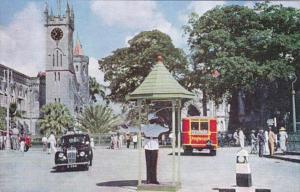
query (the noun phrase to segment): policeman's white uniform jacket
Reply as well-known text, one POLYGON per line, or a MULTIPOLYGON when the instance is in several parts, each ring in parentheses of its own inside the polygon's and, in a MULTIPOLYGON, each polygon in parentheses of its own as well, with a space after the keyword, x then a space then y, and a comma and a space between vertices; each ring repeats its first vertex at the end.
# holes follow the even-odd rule
POLYGON ((144 144, 145 142, 144 149, 149 150, 158 150, 159 148, 158 136, 162 133, 165 132, 169 131, 169 129, 161 126, 157 124, 151 124, 147 125, 144 125, 142 128, 142 132, 144 133, 145 139, 144 144))

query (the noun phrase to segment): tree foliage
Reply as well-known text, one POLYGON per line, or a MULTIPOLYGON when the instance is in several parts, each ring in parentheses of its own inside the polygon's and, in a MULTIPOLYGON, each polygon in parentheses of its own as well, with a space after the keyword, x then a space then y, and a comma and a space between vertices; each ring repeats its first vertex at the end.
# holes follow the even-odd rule
POLYGON ((164 63, 166 66, 173 74, 177 80, 183 80, 183 75, 187 70, 187 60, 182 50, 174 47, 171 38, 167 35, 157 30, 152 31, 145 31, 140 33, 128 41, 129 46, 115 50, 112 55, 99 60, 100 69, 105 73, 105 80, 110 83, 109 87, 111 91, 110 98, 114 101, 124 101, 126 95, 134 90, 144 79, 148 74, 154 64, 156 54, 161 53, 164 57, 164 63))
POLYGON ((104 99, 106 99, 105 91, 106 87, 98 83, 95 77, 89 77, 89 92, 91 99, 93 102, 97 102, 96 94, 97 95, 98 95, 104 99))
POLYGON ((289 110, 290 103, 289 100, 291 79, 289 78, 291 74, 300 74, 299 60, 300 58, 300 14, 299 10, 292 8, 287 8, 280 5, 270 5, 263 3, 256 5, 254 9, 235 5, 224 7, 217 7, 200 16, 194 13, 190 17, 188 23, 185 27, 185 31, 188 36, 188 42, 191 50, 193 63, 193 70, 189 76, 189 80, 192 84, 191 87, 205 89, 209 97, 217 101, 222 100, 225 96, 229 99, 236 99, 238 93, 244 93, 246 104, 246 109, 248 113, 255 112, 265 112, 278 111, 285 112, 289 110))
POLYGON ((63 104, 57 103, 52 103, 45 105, 41 110, 43 117, 38 122, 38 124, 40 128, 40 132, 43 134, 48 134, 52 131, 56 133, 57 134, 61 134, 69 128, 72 128, 74 120, 69 111, 63 104))
POLYGON ((85 108, 83 113, 79 116, 78 121, 82 129, 87 131, 91 133, 106 133, 113 129, 115 127, 120 123, 120 119, 118 116, 114 115, 111 109, 105 106, 99 105, 90 105, 85 108))
POLYGON ((6 129, 6 108, 0 106, 0 130, 2 130, 6 129))

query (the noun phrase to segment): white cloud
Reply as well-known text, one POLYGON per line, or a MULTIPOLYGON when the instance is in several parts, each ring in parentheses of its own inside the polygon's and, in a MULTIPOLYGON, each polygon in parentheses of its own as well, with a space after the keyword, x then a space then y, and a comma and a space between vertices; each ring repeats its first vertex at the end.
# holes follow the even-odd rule
POLYGON ((10 67, 27 75, 32 76, 36 76, 39 71, 43 71, 45 66, 45 60, 46 48, 45 35, 42 15, 42 11, 38 9, 35 3, 31 2, 20 12, 15 15, 13 21, 7 26, 0 26, 0 63, 10 67))
POLYGON ((101 83, 99 84, 107 86, 108 84, 108 83, 104 81, 104 74, 99 68, 98 60, 96 58, 92 57, 90 57, 89 60, 89 74, 91 77, 95 77, 98 83, 101 83))
POLYGON ((209 10, 214 8, 217 6, 222 6, 227 2, 223 1, 194 1, 189 4, 184 12, 179 15, 179 20, 183 23, 187 23, 189 15, 193 12, 198 13, 196 14, 202 15, 209 10))
MULTIPOLYGON (((172 39, 175 45, 178 46, 182 45, 184 42, 181 37, 179 30, 175 27, 168 21, 166 19, 158 7, 157 2, 149 1, 96 1, 91 3, 91 9, 94 14, 100 18, 103 23, 109 26, 116 26, 136 30, 134 31, 139 32, 142 30, 150 30, 157 29, 163 32, 168 34, 172 39)), ((131 35, 126 38, 128 39, 131 35)))
POLYGON ((278 5, 281 4, 285 7, 291 7, 298 8, 299 10, 300 6, 300 2, 298 1, 270 1, 270 4, 274 5, 278 5))
MULTIPOLYGON (((291 7, 298 8, 299 10, 300 6, 300 2, 298 1, 270 1, 269 4, 272 5, 277 5, 281 4, 285 7, 291 7)), ((243 5, 248 7, 250 8, 254 8, 255 4, 260 2, 256 2, 248 1, 243 5)))

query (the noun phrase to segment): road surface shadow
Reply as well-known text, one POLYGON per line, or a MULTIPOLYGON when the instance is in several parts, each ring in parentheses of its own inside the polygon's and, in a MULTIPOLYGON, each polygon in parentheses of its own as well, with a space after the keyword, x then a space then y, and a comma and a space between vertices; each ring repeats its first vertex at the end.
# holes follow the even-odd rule
POLYGON ((89 171, 83 168, 69 168, 61 170, 56 170, 55 168, 51 168, 53 169, 49 172, 52 173, 59 173, 70 172, 74 172, 89 171))
MULTIPOLYGON (((183 156, 212 156, 208 153, 198 152, 194 152, 190 154, 181 152, 180 155, 183 156)), ((178 154, 179 153, 175 153, 176 157, 178 154)), ((170 155, 172 155, 172 153, 167 154, 170 155)))
MULTIPOLYGON (((108 187, 136 187, 138 184, 138 180, 119 180, 117 181, 110 181, 98 183, 96 184, 97 186, 108 187)), ((144 183, 147 181, 141 181, 144 183)))

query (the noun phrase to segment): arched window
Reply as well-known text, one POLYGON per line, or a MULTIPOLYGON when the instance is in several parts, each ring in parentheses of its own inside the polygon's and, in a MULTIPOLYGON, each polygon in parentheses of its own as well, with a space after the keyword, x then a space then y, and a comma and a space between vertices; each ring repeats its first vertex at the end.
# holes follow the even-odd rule
POLYGON ((56 81, 56 72, 54 72, 54 81, 56 81))
POLYGON ((60 98, 58 98, 58 102, 60 103, 60 98))
POLYGON ((56 50, 56 55, 57 67, 59 63, 58 60, 58 50, 56 50))
POLYGON ((60 54, 60 66, 62 66, 62 54, 60 54))
POLYGON ((76 69, 77 73, 79 69, 78 66, 79 65, 76 65, 76 69))
POLYGON ((58 72, 58 81, 60 81, 60 72, 58 72))
POLYGON ((53 66, 54 68, 55 64, 55 59, 54 54, 52 54, 53 66))
POLYGON ((57 101, 56 98, 54 99, 56 104, 57 101))

